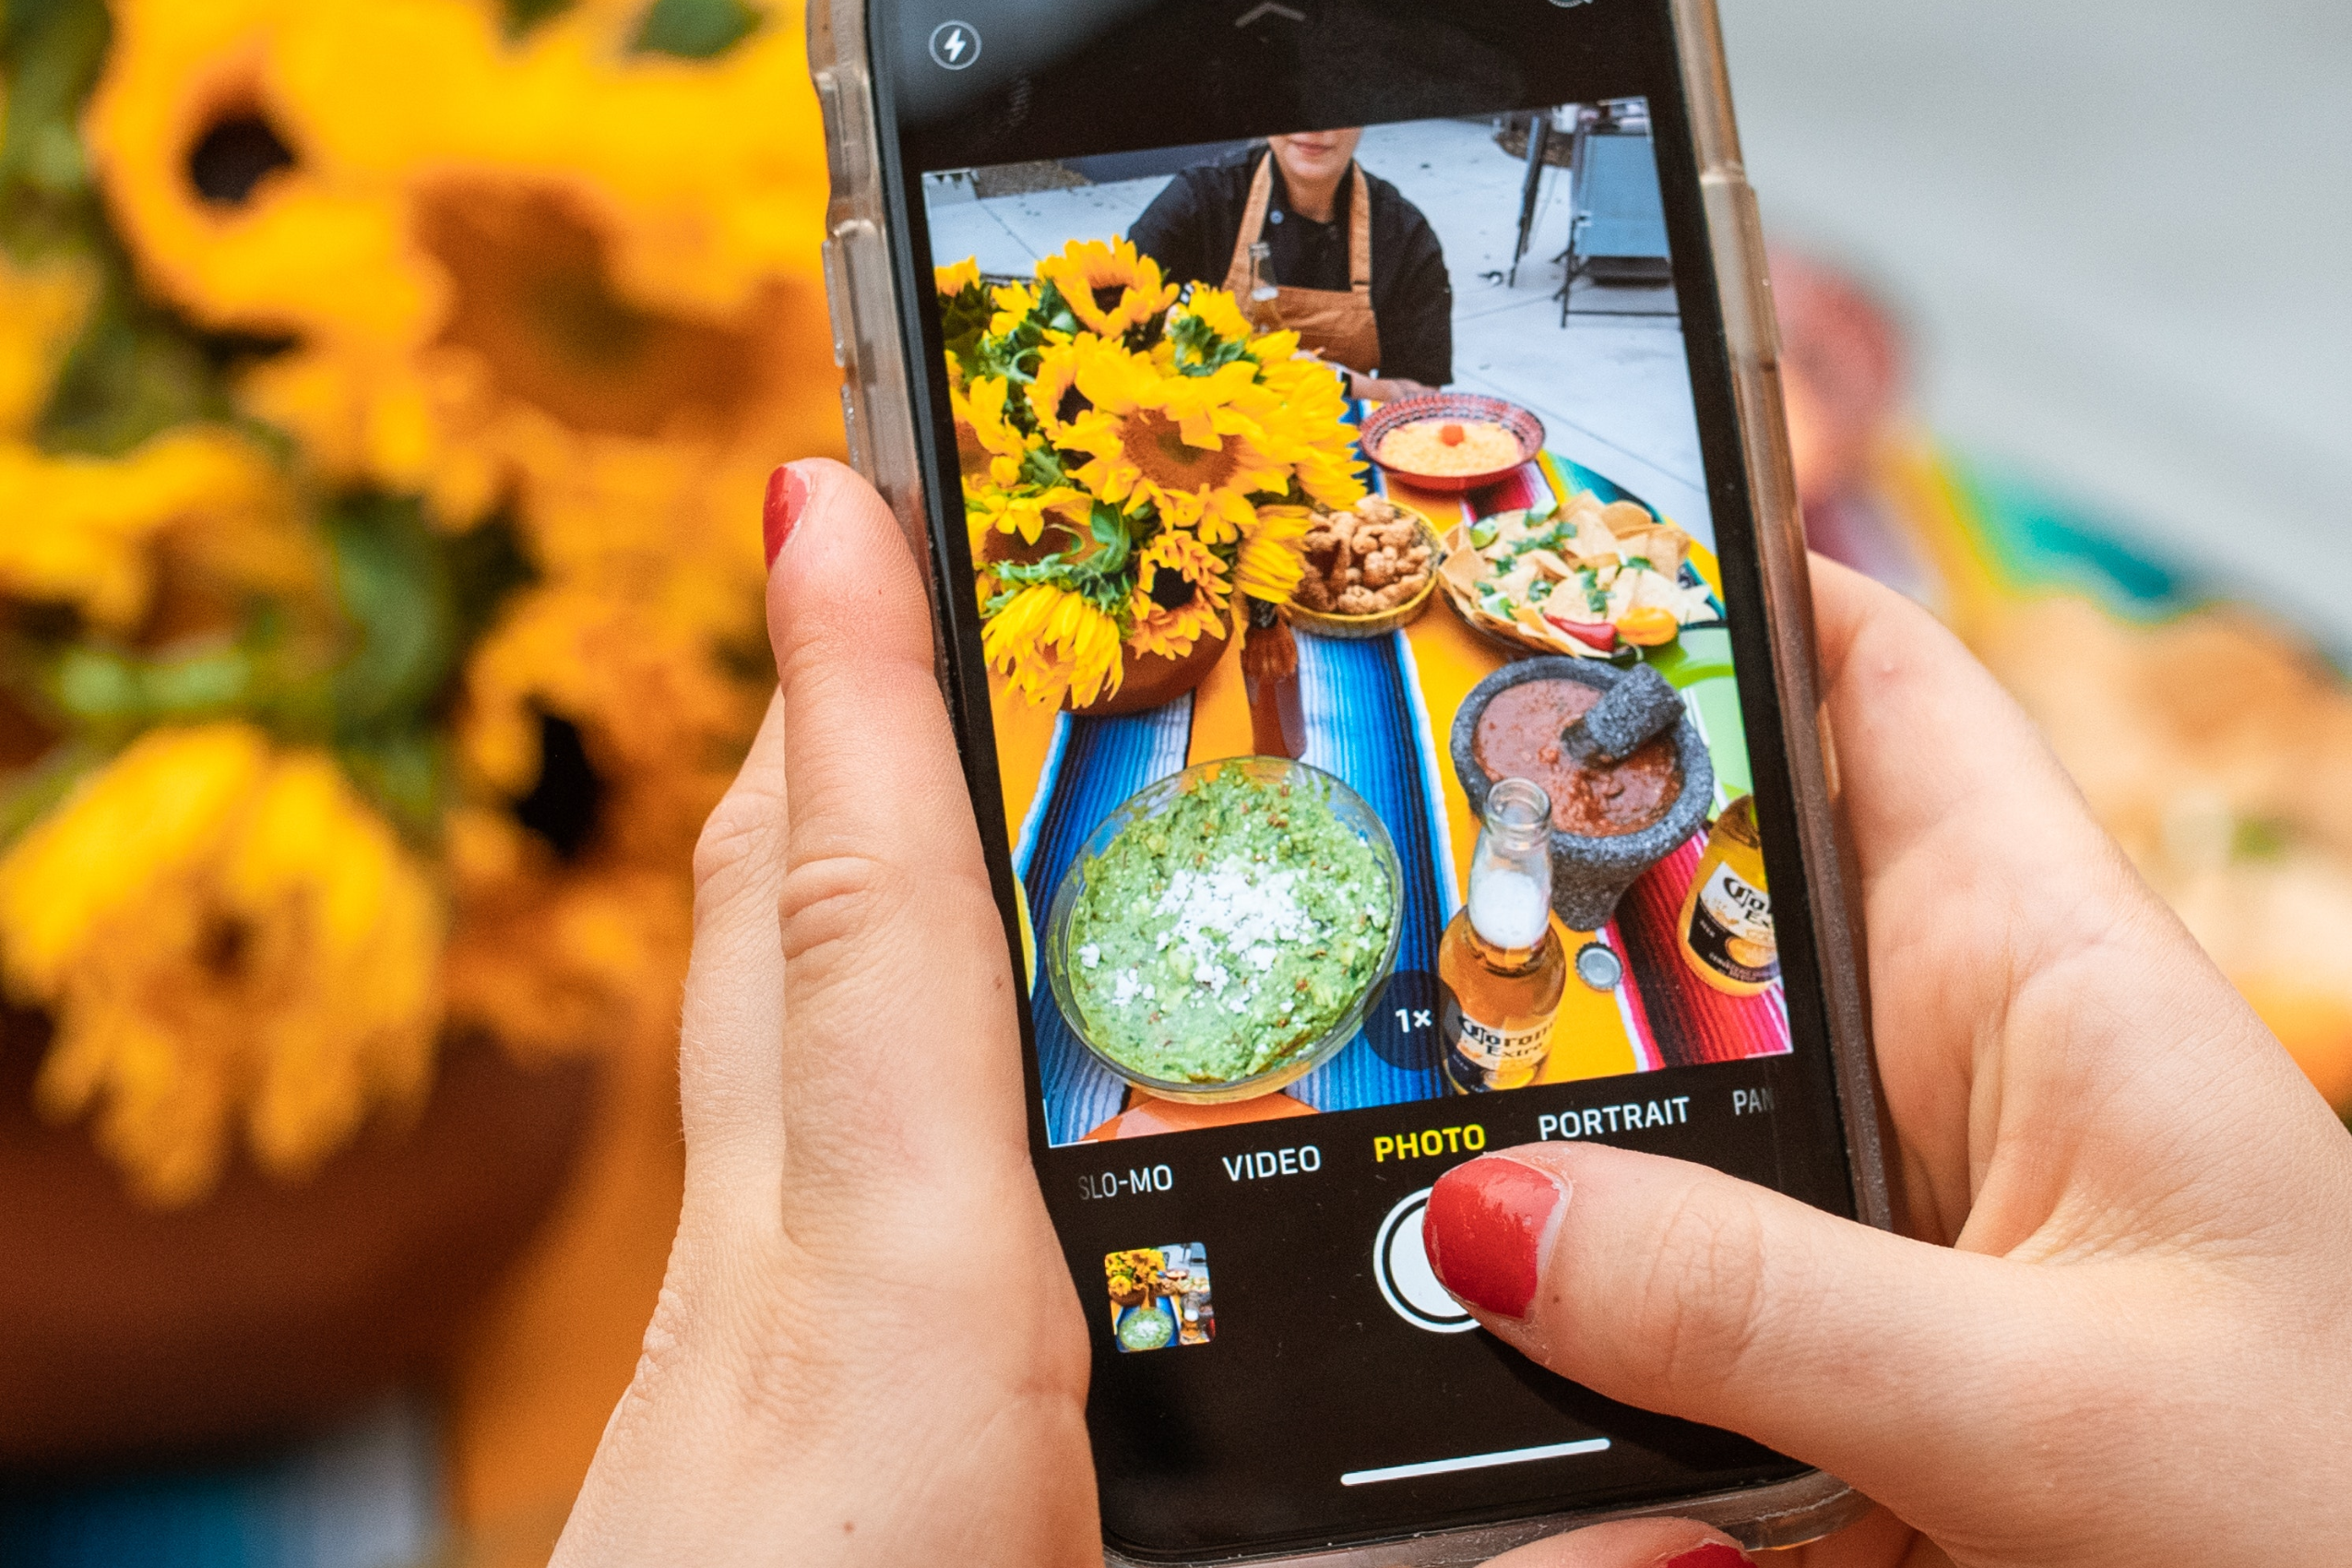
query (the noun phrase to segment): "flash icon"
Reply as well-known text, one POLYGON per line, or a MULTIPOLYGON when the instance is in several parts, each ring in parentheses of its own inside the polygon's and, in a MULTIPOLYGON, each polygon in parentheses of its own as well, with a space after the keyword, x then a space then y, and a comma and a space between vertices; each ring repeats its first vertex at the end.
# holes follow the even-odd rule
POLYGON ((978 31, 967 23, 957 19, 940 24, 930 37, 929 51, 935 63, 944 69, 958 71, 968 68, 980 56, 981 42, 978 31))

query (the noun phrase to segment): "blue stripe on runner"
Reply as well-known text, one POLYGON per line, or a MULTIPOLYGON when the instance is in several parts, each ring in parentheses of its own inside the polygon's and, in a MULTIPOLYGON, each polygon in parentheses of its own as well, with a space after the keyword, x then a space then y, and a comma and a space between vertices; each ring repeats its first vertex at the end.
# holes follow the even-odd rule
MULTIPOLYGON (((1040 769, 1039 781, 1022 825, 1013 852, 1014 875, 1026 883, 1037 841, 1051 802, 1050 782, 1056 778, 1069 738, 1072 718, 1066 711, 1058 713, 1048 753, 1040 769)), ((1032 904, 1032 921, 1041 921, 1046 913, 1032 904)))
POLYGON ((1414 738, 1417 742, 1430 826, 1441 921, 1450 921, 1462 902, 1442 785, 1437 744, 1408 633, 1401 627, 1392 635, 1405 691, 1410 702, 1414 738))
MULTIPOLYGON (((1146 713, 1114 719, 1063 718, 1039 792, 1044 810, 1031 813, 1035 832, 1022 881, 1041 944, 1046 936, 1053 895, 1088 836, 1113 811, 1144 786, 1183 769, 1190 742, 1194 701, 1189 695, 1146 713)), ((1075 1142, 1123 1110, 1128 1087, 1101 1065, 1075 1037, 1055 1001, 1041 963, 1031 1003, 1050 1142, 1056 1146, 1075 1142)))
POLYGON ((1360 641, 1333 639, 1297 633, 1307 745, 1302 761, 1336 776, 1360 794, 1389 830, 1403 866, 1407 895, 1395 975, 1357 1039, 1289 1091, 1319 1111, 1336 1111, 1432 1098, 1443 1092, 1438 1068, 1435 968, 1444 909, 1434 873, 1429 798, 1436 781, 1426 777, 1421 742, 1395 637, 1360 641))

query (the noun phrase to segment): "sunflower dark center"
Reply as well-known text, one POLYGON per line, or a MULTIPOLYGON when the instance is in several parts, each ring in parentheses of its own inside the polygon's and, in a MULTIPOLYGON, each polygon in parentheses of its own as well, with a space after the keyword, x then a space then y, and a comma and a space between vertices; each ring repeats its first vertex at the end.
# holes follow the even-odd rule
POLYGON ((196 957, 198 967, 216 980, 232 984, 244 973, 254 944, 255 934, 247 921, 223 914, 209 921, 199 937, 196 957))
POLYGON ((540 714, 541 771, 530 793, 516 803, 516 816, 523 826, 539 835, 565 861, 576 860, 590 844, 600 824, 606 788, 588 756, 582 733, 575 723, 553 714, 540 714))
POLYGON ((1093 288, 1092 292, 1093 298, 1099 311, 1108 315, 1115 311, 1123 300, 1125 291, 1123 285, 1111 285, 1093 288))
POLYGON ((188 159, 188 177, 206 204, 223 207, 244 206, 261 181, 275 172, 293 166, 297 160, 292 151, 260 113, 250 112, 230 115, 213 124, 193 147, 188 159))
POLYGON ((1197 596, 1197 588, 1192 581, 1172 569, 1162 567, 1156 571, 1153 585, 1147 596, 1160 609, 1172 612, 1189 606, 1197 596))
POLYGON ((453 291, 443 339, 473 351, 491 372, 500 395, 532 404, 576 429, 650 438, 683 422, 699 429, 731 430, 766 383, 772 315, 782 303, 771 295, 737 318, 719 320, 669 313, 641 304, 616 285, 600 221, 565 192, 500 189, 466 184, 437 188, 418 204, 416 237, 448 273, 453 291))
POLYGON ((1157 410, 1144 409, 1128 417, 1123 439, 1124 453, 1145 477, 1167 490, 1186 493, 1222 487, 1235 477, 1241 465, 1229 446, 1201 447, 1183 441, 1181 426, 1157 410))

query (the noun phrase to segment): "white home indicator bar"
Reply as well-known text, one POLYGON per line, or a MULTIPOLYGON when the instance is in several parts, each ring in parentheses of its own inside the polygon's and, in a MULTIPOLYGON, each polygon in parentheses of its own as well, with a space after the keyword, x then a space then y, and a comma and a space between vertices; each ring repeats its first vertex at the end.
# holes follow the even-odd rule
POLYGON ((1611 1446, 1610 1439, 1600 1438, 1469 1455, 1345 1473, 1340 1479, 1343 1486, 1358 1486, 1604 1452, 1611 1446))

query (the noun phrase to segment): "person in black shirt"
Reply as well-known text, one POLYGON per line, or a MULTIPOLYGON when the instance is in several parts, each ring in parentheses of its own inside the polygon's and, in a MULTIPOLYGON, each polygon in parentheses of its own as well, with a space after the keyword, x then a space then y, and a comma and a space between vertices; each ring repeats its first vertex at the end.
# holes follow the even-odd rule
POLYGON ((1270 272, 1282 325, 1299 331, 1305 345, 1348 371, 1354 395, 1377 400, 1429 393, 1452 380, 1452 292, 1441 244, 1426 218, 1388 182, 1368 175, 1353 160, 1362 131, 1357 128, 1269 137, 1267 146, 1180 172, 1132 226, 1128 237, 1172 279, 1231 288, 1249 310, 1250 248, 1260 241, 1270 246, 1270 272))

